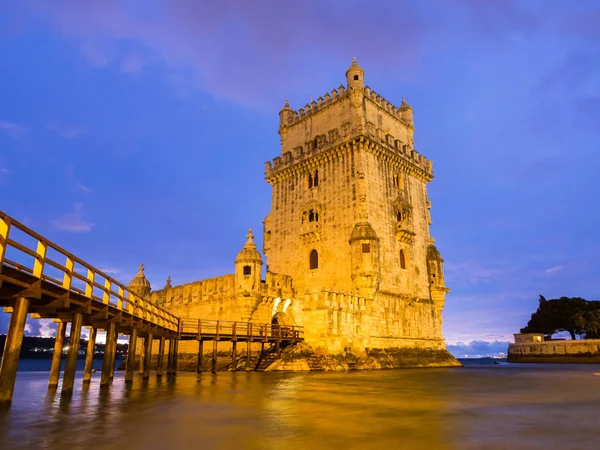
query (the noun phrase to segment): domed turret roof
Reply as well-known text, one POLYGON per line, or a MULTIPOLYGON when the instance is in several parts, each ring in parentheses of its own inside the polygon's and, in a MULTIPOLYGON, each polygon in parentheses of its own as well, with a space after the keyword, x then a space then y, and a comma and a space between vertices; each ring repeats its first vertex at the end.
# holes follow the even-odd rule
POLYGON ((430 260, 435 260, 444 262, 439 251, 434 244, 434 240, 432 239, 431 238, 427 251, 427 259, 430 260))
POLYGON ((411 110, 412 112, 412 107, 407 103, 404 97, 402 97, 402 102, 399 108, 399 110, 403 111, 404 110, 411 110))
POLYGON ((256 246, 253 241, 253 236, 252 231, 250 228, 247 235, 248 239, 244 247, 238 254, 235 262, 251 262, 256 261, 262 264, 262 258, 259 252, 257 251, 256 246))
POLYGON ((130 290, 138 295, 143 297, 147 295, 151 292, 151 284, 146 278, 144 274, 144 265, 140 264, 139 270, 136 276, 130 281, 128 288, 130 290))
POLYGON ((358 65, 355 56, 351 65, 347 71, 346 70, 346 75, 347 77, 349 73, 354 72, 359 72, 363 74, 364 74, 364 71, 360 65, 358 65))
POLYGON ((371 240, 380 241, 375 231, 372 227, 368 221, 364 221, 356 224, 352 232, 351 237, 349 241, 350 243, 356 240, 371 240))

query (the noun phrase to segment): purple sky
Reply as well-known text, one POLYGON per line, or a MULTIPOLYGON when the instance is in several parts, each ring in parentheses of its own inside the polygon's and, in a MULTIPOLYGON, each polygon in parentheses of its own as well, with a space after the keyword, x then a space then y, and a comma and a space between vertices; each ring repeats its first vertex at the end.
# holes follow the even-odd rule
MULTIPOLYGON (((168 275, 178 284, 234 271, 232 264, 250 226, 260 242, 262 222, 270 207, 270 189, 264 178, 264 162, 279 154, 278 112, 287 97, 295 110, 345 82, 344 74, 354 55, 365 70, 366 83, 397 106, 404 95, 415 111, 415 149, 434 161, 435 178, 429 187, 432 204, 432 233, 445 260, 447 286, 451 288, 444 313, 444 335, 456 354, 491 354, 505 350, 512 333, 525 325, 541 294, 550 299, 561 295, 600 299, 600 245, 597 235, 600 153, 600 6, 597 1, 509 0, 384 1, 379 2, 306 0, 302 2, 270 1, 118 0, 24 0, 0 5, 0 209, 125 283, 131 280, 142 260, 153 286, 162 287, 168 275)), ((0 312, 0 332, 5 331, 8 316, 0 312)), ((30 332, 38 332, 39 323, 30 323, 30 332)))

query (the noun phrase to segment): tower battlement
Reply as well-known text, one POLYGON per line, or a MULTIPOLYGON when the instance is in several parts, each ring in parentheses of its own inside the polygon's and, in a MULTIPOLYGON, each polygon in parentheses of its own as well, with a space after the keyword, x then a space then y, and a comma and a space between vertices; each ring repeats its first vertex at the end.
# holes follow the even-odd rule
POLYGON ((329 158, 346 145, 356 139, 360 139, 369 148, 375 148, 394 164, 408 171, 414 171, 423 178, 431 179, 433 175, 432 163, 414 149, 414 130, 412 109, 403 97, 398 107, 364 84, 364 72, 355 59, 346 73, 347 83, 317 99, 297 110, 292 109, 287 100, 284 107, 280 112, 279 132, 281 140, 281 155, 266 163, 266 178, 269 182, 288 169, 293 167, 302 171, 304 166, 309 169, 314 159, 329 158))

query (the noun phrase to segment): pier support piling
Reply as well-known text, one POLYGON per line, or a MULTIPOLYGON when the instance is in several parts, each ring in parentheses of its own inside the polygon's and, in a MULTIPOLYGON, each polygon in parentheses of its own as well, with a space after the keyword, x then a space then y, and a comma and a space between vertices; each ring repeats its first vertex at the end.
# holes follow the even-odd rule
POLYGON ((173 363, 173 374, 175 375, 177 374, 178 360, 178 347, 179 341, 176 337, 174 344, 173 363))
POLYGON ((172 375, 174 371, 173 368, 174 367, 173 362, 174 357, 175 341, 172 337, 169 341, 168 353, 167 358, 167 375, 172 375))
POLYGON ((157 371, 156 376, 158 377, 162 377, 164 368, 164 358, 165 342, 165 338, 166 337, 162 336, 160 338, 157 365, 157 371))
POLYGON ((119 335, 118 331, 115 331, 115 334, 113 342, 112 359, 110 369, 110 380, 112 381, 114 377, 115 366, 116 358, 116 354, 118 339, 118 335, 119 335))
POLYGON ((110 381, 111 369, 111 365, 115 366, 114 365, 114 347, 113 342, 115 338, 115 327, 116 327, 114 322, 110 322, 106 328, 106 337, 105 348, 100 385, 105 386, 109 385, 110 381))
POLYGON ((97 333, 97 329, 93 327, 90 327, 89 338, 88 343, 85 363, 83 383, 90 383, 92 374, 96 337, 97 333))
POLYGON ((67 396, 71 395, 73 391, 76 368, 78 356, 82 321, 83 317, 81 313, 74 313, 73 316, 71 325, 68 350, 65 368, 63 376, 63 381, 61 395, 67 396))
POLYGON ((251 356, 251 340, 247 341, 246 360, 245 370, 248 371, 250 371, 251 356))
POLYGON ((66 327, 67 323, 60 321, 58 324, 55 341, 54 350, 51 367, 48 388, 57 388, 60 376, 60 367, 62 359, 62 354, 64 345, 64 341, 66 332, 66 327))
POLYGON ((198 353, 197 368, 197 373, 199 373, 202 371, 203 359, 203 352, 204 342, 201 338, 199 341, 198 353))
POLYGON ((217 340, 213 340, 213 348, 212 367, 212 372, 213 374, 216 373, 217 361, 217 340))
POLYGON ((151 333, 148 333, 144 341, 144 362, 143 379, 147 379, 149 378, 151 362, 151 356, 153 337, 151 333))
POLYGON ((130 336, 127 357, 126 363, 126 367, 125 382, 129 383, 133 382, 134 368, 135 358, 136 354, 137 334, 137 329, 133 328, 130 336))
POLYGON ((236 346, 237 342, 233 340, 232 345, 232 371, 234 372, 236 371, 237 359, 237 355, 236 346))
POLYGON ((29 304, 29 299, 21 297, 16 299, 10 319, 4 350, 2 361, 0 367, 0 407, 7 407, 11 406, 19 359, 22 343, 29 304))
POLYGON ((141 350, 140 354, 139 375, 143 375, 144 371, 145 357, 145 351, 144 351, 147 338, 148 337, 144 338, 139 338, 140 340, 140 346, 141 350))

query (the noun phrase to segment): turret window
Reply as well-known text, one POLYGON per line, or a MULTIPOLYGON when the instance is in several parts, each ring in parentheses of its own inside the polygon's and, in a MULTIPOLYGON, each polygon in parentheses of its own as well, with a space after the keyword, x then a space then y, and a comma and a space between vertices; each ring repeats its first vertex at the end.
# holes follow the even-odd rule
POLYGON ((319 182, 318 174, 318 170, 315 170, 313 178, 313 186, 316 187, 318 186, 319 182))
POLYGON ((354 75, 354 80, 359 80, 359 76, 358 75, 354 75))
POLYGON ((318 253, 317 251, 313 249, 310 253, 309 258, 309 266, 311 270, 317 269, 318 267, 319 262, 318 259, 318 253))
POLYGON ((400 265, 401 269, 406 269, 406 261, 405 254, 403 250, 401 250, 400 253, 400 265))
POLYGON ((252 272, 251 267, 252 266, 247 265, 245 266, 243 266, 243 275, 246 276, 251 275, 252 272))
POLYGON ((309 173, 308 176, 308 187, 310 190, 313 186, 313 178, 311 173, 309 173))
POLYGON ((363 243, 362 246, 362 253, 370 253, 370 243, 363 243))

